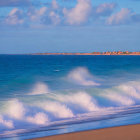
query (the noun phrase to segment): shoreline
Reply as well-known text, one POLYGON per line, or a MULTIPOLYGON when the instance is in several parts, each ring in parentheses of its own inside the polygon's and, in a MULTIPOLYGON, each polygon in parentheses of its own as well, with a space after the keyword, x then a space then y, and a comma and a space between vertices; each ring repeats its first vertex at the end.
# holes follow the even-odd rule
POLYGON ((50 53, 49 52, 47 53, 48 52, 44 53, 29 53, 32 55, 140 55, 140 52, 136 51, 138 52, 121 51, 109 51, 105 52, 82 52, 84 53, 77 52, 69 53, 69 52, 55 53, 54 52, 50 53))
POLYGON ((140 56, 140 54, 0 54, 0 56, 140 56))
MULTIPOLYGON (((140 54, 120 54, 116 55, 110 54, 112 55, 98 54, 89 54, 83 55, 85 54, 78 55, 74 54, 70 55, 66 54, 23 54, 24 55, 41 55, 54 56, 140 56, 140 54)), ((21 54, 21 55, 22 55, 22 54, 21 54)))
POLYGON ((86 131, 77 132, 62 134, 58 135, 50 136, 39 138, 34 138, 30 140, 87 140, 85 139, 90 140, 140 140, 140 134, 139 132, 140 128, 140 124, 136 124, 134 125, 129 125, 114 127, 99 129, 92 130, 86 131))
POLYGON ((129 54, 101 54, 103 53, 98 54, 84 53, 79 54, 75 53, 70 54, 68 53, 33 53, 29 54, 0 54, 1 55, 28 55, 39 56, 43 55, 52 56, 140 56, 140 53, 136 54, 131 53, 129 54))

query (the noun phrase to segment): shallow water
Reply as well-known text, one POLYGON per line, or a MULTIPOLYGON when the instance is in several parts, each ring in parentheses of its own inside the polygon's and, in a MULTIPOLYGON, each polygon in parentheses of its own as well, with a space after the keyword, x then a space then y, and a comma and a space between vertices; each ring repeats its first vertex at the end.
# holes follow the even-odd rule
POLYGON ((140 56, 43 56, 21 55, 0 55, 0 129, 0 138, 5 138, 9 137, 15 139, 21 139, 37 137, 57 134, 71 132, 93 129, 115 126, 140 123, 139 115, 140 111, 140 56))

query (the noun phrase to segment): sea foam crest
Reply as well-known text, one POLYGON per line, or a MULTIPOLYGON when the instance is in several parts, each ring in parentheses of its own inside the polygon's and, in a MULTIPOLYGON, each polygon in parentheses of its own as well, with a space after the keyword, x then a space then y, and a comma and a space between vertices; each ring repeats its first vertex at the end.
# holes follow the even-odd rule
POLYGON ((118 89, 125 94, 130 96, 136 99, 140 99, 140 85, 136 82, 133 84, 126 84, 125 86, 125 84, 118 86, 118 89))
POLYGON ((113 88, 112 90, 107 90, 105 95, 104 93, 104 97, 106 97, 111 100, 115 102, 117 102, 121 105, 131 105, 135 104, 137 100, 140 100, 140 83, 136 81, 134 82, 129 82, 125 83, 113 88))
POLYGON ((31 93, 28 94, 32 95, 37 95, 49 93, 50 89, 49 91, 48 85, 41 82, 40 82, 36 84, 35 85, 31 93))
POLYGON ((7 113, 8 115, 16 119, 22 119, 24 116, 26 111, 24 106, 18 99, 14 99, 9 101, 8 100, 8 104, 7 113))
POLYGON ((120 106, 124 105, 127 106, 135 104, 135 101, 129 97, 126 96, 122 94, 112 91, 107 90, 109 91, 105 92, 107 93, 103 95, 102 96, 116 103, 120 106))
POLYGON ((44 113, 40 112, 36 114, 34 115, 36 116, 29 116, 26 118, 28 122, 35 124, 42 125, 46 125, 47 122, 49 122, 48 116, 44 113))
POLYGON ((0 127, 2 125, 8 128, 14 128, 14 126, 13 121, 9 120, 6 120, 3 118, 4 117, 0 115, 0 127))
POLYGON ((87 69, 83 67, 79 67, 71 71, 68 75, 68 79, 73 82, 80 85, 87 86, 99 86, 100 84, 95 82, 93 79, 93 75, 90 74, 88 70, 89 69, 87 69))
POLYGON ((95 111, 99 110, 99 108, 95 99, 85 92, 76 92, 78 93, 73 93, 66 95, 60 94, 62 95, 57 95, 57 99, 63 102, 70 103, 77 105, 87 110, 88 111, 95 111))
POLYGON ((69 118, 74 117, 74 115, 72 111, 70 110, 72 109, 70 109, 65 105, 58 102, 52 101, 46 101, 48 102, 40 103, 40 107, 41 107, 45 110, 52 113, 55 117, 60 118, 69 118))

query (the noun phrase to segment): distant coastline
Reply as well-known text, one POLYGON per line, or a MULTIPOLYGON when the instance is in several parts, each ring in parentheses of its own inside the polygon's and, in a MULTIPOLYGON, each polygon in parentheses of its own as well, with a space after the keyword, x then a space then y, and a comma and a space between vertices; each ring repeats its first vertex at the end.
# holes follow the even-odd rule
POLYGON ((140 55, 140 52, 135 52, 123 51, 125 52, 119 51, 108 52, 110 51, 106 52, 98 52, 84 53, 33 53, 30 55, 140 55))

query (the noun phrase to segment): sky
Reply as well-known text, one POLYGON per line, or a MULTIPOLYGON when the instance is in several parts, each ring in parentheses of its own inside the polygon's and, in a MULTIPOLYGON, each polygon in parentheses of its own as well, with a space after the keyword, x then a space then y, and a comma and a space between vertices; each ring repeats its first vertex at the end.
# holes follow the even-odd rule
POLYGON ((0 0, 0 54, 12 54, 33 53, 56 52, 93 52, 98 51, 102 52, 107 51, 140 51, 140 0, 0 0))

